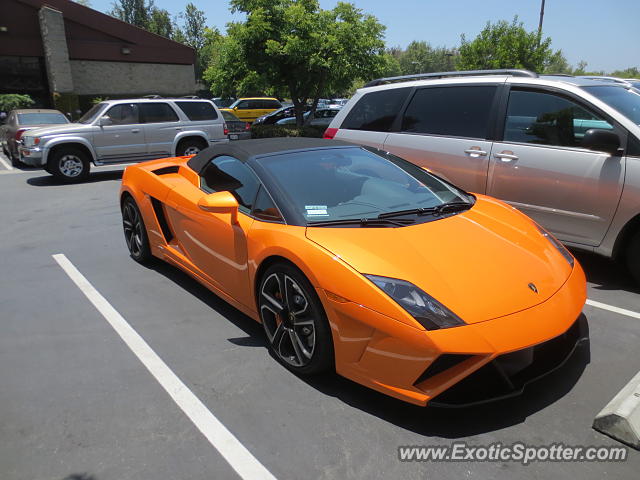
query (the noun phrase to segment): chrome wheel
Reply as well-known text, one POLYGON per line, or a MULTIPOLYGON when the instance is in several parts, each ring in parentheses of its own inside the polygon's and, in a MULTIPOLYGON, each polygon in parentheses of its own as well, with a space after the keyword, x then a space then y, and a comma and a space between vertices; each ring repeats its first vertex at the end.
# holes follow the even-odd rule
POLYGON ((197 154, 201 151, 200 147, 195 145, 189 145, 184 151, 184 156, 196 155, 197 154))
POLYGON ((316 348, 316 330, 318 318, 314 315, 315 309, 311 308, 308 294, 304 290, 295 280, 285 273, 277 272, 269 275, 263 282, 260 291, 260 314, 267 337, 275 354, 282 360, 293 367, 305 367, 311 362, 316 348))
POLYGON ((124 203, 122 214, 123 218, 123 226, 125 238, 128 248, 132 256, 137 257, 141 256, 143 246, 142 231, 144 227, 142 223, 140 215, 136 207, 130 200, 124 203))
POLYGON ((66 177, 72 178, 77 177, 82 174, 84 169, 84 165, 81 159, 77 155, 73 154, 66 154, 62 155, 59 161, 59 171, 66 177))

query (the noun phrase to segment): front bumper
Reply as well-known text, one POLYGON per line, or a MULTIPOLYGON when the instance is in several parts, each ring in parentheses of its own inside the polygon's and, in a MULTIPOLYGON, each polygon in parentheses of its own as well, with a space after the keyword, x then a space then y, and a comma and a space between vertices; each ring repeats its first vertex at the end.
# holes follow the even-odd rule
POLYGON ((423 406, 432 401, 460 406, 519 394, 528 383, 557 368, 570 356, 576 345, 584 340, 584 333, 576 321, 581 314, 586 298, 586 278, 578 262, 564 285, 550 298, 534 307, 495 319, 459 327, 433 331, 420 330, 351 302, 337 304, 319 292, 329 318, 333 333, 337 373, 366 386, 408 402, 423 406), (497 365, 507 368, 511 384, 496 385, 484 390, 481 396, 465 395, 467 384, 479 377, 497 365), (444 395, 459 383, 460 387, 448 397, 444 395), (462 393, 462 398, 453 400, 453 393, 462 393))
POLYGON ((22 162, 28 165, 33 166, 44 166, 44 159, 43 150, 39 147, 26 147, 22 145, 18 147, 19 154, 22 162))

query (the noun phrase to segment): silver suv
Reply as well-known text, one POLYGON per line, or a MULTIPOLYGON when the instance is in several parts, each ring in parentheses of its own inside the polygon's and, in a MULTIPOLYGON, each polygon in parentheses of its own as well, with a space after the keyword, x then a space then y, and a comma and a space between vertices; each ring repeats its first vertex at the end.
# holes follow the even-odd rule
POLYGON ((78 182, 86 179, 89 174, 90 164, 99 165, 136 162, 170 156, 192 155, 214 143, 228 141, 224 120, 214 103, 208 100, 192 99, 154 99, 112 100, 96 104, 76 123, 30 130, 22 138, 22 144, 19 148, 21 160, 30 166, 40 166, 50 173, 66 182, 78 182))
POLYGON ((335 118, 325 133, 325 137, 346 140, 383 149, 424 167, 467 190, 500 198, 529 215, 569 246, 624 260, 635 277, 640 283, 640 91, 629 85, 565 76, 545 76, 522 70, 501 70, 431 74, 375 80, 359 90, 335 118))

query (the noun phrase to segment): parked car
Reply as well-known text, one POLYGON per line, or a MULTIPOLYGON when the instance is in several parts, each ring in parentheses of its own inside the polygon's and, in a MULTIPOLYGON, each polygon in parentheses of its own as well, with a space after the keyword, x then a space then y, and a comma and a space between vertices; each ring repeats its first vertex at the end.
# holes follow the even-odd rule
POLYGON ((225 131, 230 141, 231 140, 251 139, 250 124, 241 120, 232 113, 223 109, 221 112, 225 122, 225 131))
MULTIPOLYGON (((277 123, 278 121, 288 117, 295 116, 295 111, 293 106, 284 106, 268 114, 262 116, 256 119, 253 123, 253 125, 268 125, 277 123)), ((304 112, 309 111, 311 107, 308 105, 304 105, 304 112)))
POLYGON ((170 158, 128 167, 123 176, 120 197, 124 236, 131 257, 142 264, 158 257, 181 269, 260 324, 273 357, 299 376, 332 370, 370 388, 413 404, 441 403, 456 406, 519 395, 527 384, 559 368, 587 336, 586 323, 581 314, 586 298, 586 280, 581 266, 561 244, 522 213, 485 195, 471 195, 392 154, 344 142, 305 138, 279 138, 240 141, 212 147, 192 158, 170 158))
POLYGON ((461 72, 454 74, 427 74, 376 80, 359 90, 334 119, 325 133, 325 138, 336 138, 373 146, 403 157, 440 175, 467 190, 497 197, 520 209, 568 245, 623 260, 640 283, 640 93, 629 85, 565 76, 547 76, 519 70, 497 71, 461 72))
MULTIPOLYGON (((328 126, 339 111, 341 107, 330 107, 326 108, 318 108, 314 113, 314 117, 307 123, 310 125, 324 127, 328 126)), ((280 125, 295 124, 297 119, 294 117, 289 117, 275 122, 280 125)), ((304 114, 305 122, 307 121, 310 114, 310 112, 307 112, 304 114)))
POLYGON ((253 98, 241 98, 234 102, 229 108, 223 109, 229 111, 242 120, 246 121, 251 123, 260 117, 282 107, 282 105, 276 98, 260 97, 253 98))
POLYGON ((225 97, 216 97, 212 99, 212 100, 217 107, 220 108, 224 108, 228 107, 236 101, 236 99, 232 97, 227 98, 225 97))
POLYGON ((347 104, 349 99, 347 98, 335 98, 329 100, 329 107, 341 107, 347 104))
POLYGON ((193 155, 212 144, 229 141, 224 131, 224 120, 215 105, 209 100, 175 99, 146 99, 110 100, 96 104, 76 123, 30 130, 23 135, 19 150, 24 163, 41 167, 61 180, 67 182, 77 182, 86 179, 89 174, 90 164, 103 165, 118 163, 132 163, 172 155, 193 155))
POLYGON ((18 149, 19 144, 24 133, 30 130, 37 128, 51 125, 68 124, 69 120, 63 113, 57 110, 43 109, 21 109, 11 111, 8 115, 5 124, 2 129, 2 135, 1 139, 3 152, 12 162, 15 165, 20 163, 20 155, 18 149))

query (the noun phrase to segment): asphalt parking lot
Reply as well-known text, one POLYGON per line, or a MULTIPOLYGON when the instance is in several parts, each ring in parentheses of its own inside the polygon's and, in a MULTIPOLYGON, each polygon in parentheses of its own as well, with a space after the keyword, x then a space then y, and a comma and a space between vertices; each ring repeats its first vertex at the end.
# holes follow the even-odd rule
MULTIPOLYGON (((587 305, 584 310, 591 338, 560 370, 529 387, 522 397, 467 409, 419 408, 391 399, 331 374, 311 379, 295 377, 272 359, 266 349, 261 327, 173 267, 159 263, 148 269, 130 260, 122 235, 118 196, 122 168, 95 169, 88 183, 62 186, 41 170, 9 169, 0 162, 0 476, 3 480, 207 479, 240 478, 52 257, 63 253, 201 402, 276 479, 453 478, 536 479, 540 478, 621 479, 639 478, 640 452, 629 449, 629 458, 623 463, 535 463, 525 466, 509 462, 399 462, 399 445, 447 445, 459 440, 475 445, 524 443, 532 445, 621 445, 590 428, 595 415, 640 369, 640 319, 587 305)), ((588 275, 590 300, 640 313, 640 293, 623 270, 610 261, 589 254, 577 254, 588 275)))

